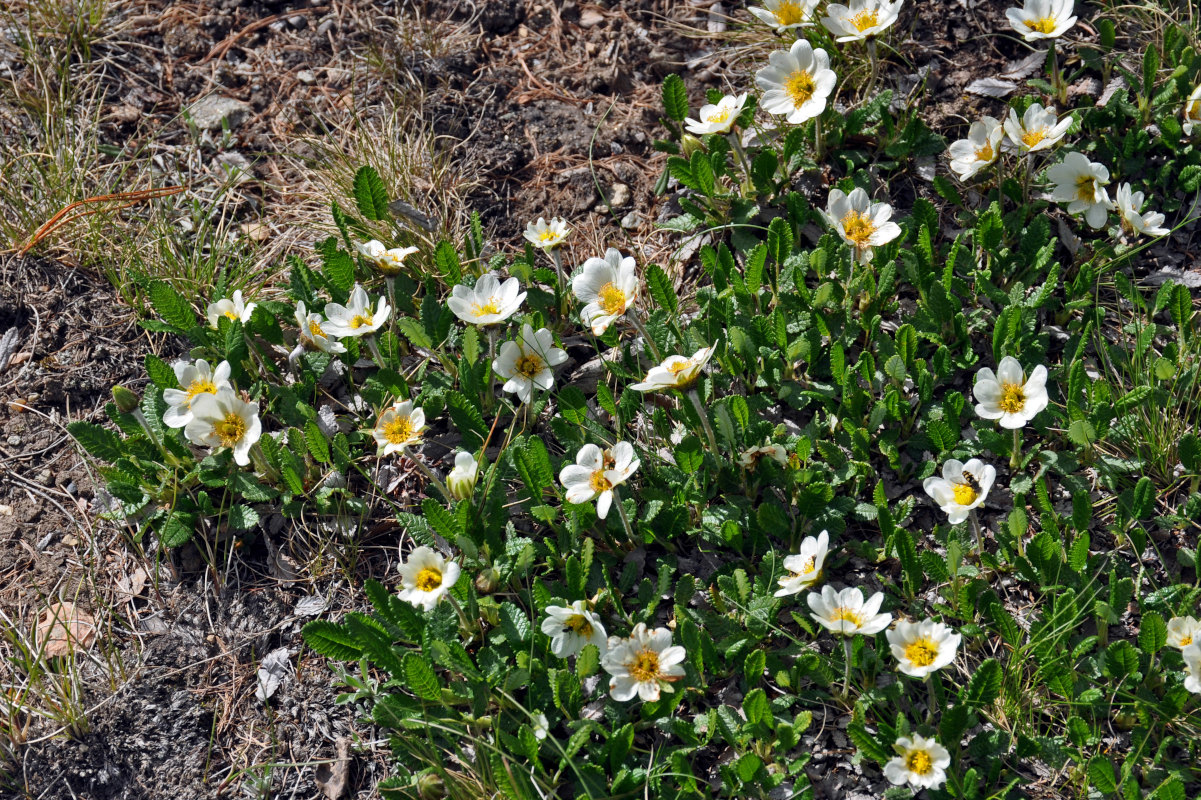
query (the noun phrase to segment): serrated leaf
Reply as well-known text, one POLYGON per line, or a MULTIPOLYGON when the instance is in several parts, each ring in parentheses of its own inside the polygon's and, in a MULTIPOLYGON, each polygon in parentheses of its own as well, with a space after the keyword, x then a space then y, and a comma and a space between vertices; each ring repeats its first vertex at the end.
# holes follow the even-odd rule
POLYGON ((67 427, 69 432, 88 454, 98 459, 111 463, 116 461, 125 454, 122 440, 116 433, 93 423, 78 421, 70 423, 67 427))
POLYGON ((349 292, 355 282, 354 269, 354 262, 346 251, 341 249, 336 238, 331 236, 317 244, 317 249, 322 258, 322 273, 330 285, 345 292, 349 292))
POLYGON ((650 264, 646 271, 646 283, 651 296, 659 306, 671 316, 675 316, 678 311, 678 299, 670 279, 662 268, 657 264, 650 264))
POLYGON ((302 635, 307 645, 316 652, 325 657, 345 661, 355 661, 362 657, 362 649, 345 627, 327 620, 315 620, 306 624, 302 629, 302 635))
POLYGON ((189 303, 169 285, 162 281, 155 281, 150 284, 148 294, 152 305, 155 311, 163 321, 181 331, 188 331, 197 324, 195 314, 189 303))
POLYGON ((388 208, 389 203, 387 190, 379 174, 373 167, 364 165, 356 173, 353 180, 353 192, 359 212, 369 220, 388 220, 392 218, 388 208))
POLYGON ((890 758, 888 751, 868 732, 863 724, 859 722, 851 722, 847 728, 847 735, 863 755, 881 764, 886 763, 890 758))
POLYGON ((1138 639, 1140 648, 1148 655, 1153 655, 1166 645, 1168 629, 1162 615, 1154 611, 1150 611, 1143 614, 1138 639))
POLYGON ((228 522, 231 528, 235 530, 244 531, 254 528, 258 523, 260 518, 258 513, 252 507, 241 504, 235 504, 230 507, 228 517, 228 522))
POLYGON ((964 701, 967 705, 984 706, 990 705, 999 697, 1002 685, 1002 671, 1000 663, 995 659, 987 659, 980 666, 973 675, 965 692, 964 701))
POLYGON ((662 86, 662 99, 665 112, 668 117, 678 122, 682 122, 688 114, 688 103, 686 87, 682 78, 677 74, 672 73, 665 77, 662 86))
POLYGON ((172 512, 162 524, 158 531, 161 546, 168 549, 181 546, 191 540, 195 530, 195 515, 179 512, 172 512))
POLYGON ((178 381, 172 367, 163 360, 152 354, 146 354, 144 361, 145 369, 150 380, 161 389, 171 389, 178 388, 178 381))
POLYGON ((435 672, 429 663, 417 653, 409 652, 403 658, 403 673, 406 686, 421 699, 429 701, 439 701, 441 697, 441 688, 435 672))
POLYGON ((791 226, 785 218, 777 217, 769 223, 766 245, 768 256, 777 264, 782 265, 791 253, 793 245, 793 236, 791 226))

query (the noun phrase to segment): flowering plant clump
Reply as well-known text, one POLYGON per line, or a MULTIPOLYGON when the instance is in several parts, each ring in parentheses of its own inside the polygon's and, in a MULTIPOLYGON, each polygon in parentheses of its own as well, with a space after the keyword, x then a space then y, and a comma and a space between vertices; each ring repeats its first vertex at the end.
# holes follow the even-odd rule
POLYGON ((1047 38, 1046 71, 969 115, 932 115, 934 82, 898 83, 895 68, 920 62, 907 33, 930 21, 928 5, 853 0, 850 5, 768 2, 735 12, 741 53, 760 54, 727 76, 731 92, 692 92, 682 76, 664 79, 657 239, 596 241, 589 220, 544 214, 511 241, 488 242, 478 218, 454 241, 427 241, 391 215, 386 177, 364 167, 355 178, 353 208, 332 207, 336 234, 289 258, 286 282, 196 298, 158 281, 146 289, 157 318, 144 323, 187 353, 176 361, 146 357, 147 384, 115 389, 106 424, 70 423, 109 485, 97 503, 139 542, 194 549, 219 572, 257 550, 312 548, 313 564, 361 552, 389 562, 373 581, 346 569, 358 609, 307 622, 304 639, 318 655, 358 665, 354 697, 393 746, 394 774, 379 786, 381 797, 809 797, 838 792, 901 797, 1193 796, 1201 668, 1197 624, 1197 520, 1201 518, 1201 319, 1181 266, 1201 171, 1192 91, 1201 78, 1193 32, 1167 23, 1139 69, 1121 58, 1106 12, 1054 2, 980 13, 1008 48, 1047 38))

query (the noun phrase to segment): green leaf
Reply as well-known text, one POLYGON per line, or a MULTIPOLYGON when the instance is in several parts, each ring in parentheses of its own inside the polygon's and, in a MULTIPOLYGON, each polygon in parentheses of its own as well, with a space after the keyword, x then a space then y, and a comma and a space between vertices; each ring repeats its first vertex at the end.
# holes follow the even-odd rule
POLYGON ((863 755, 881 764, 887 762, 890 758, 888 751, 869 733, 861 722, 851 722, 847 728, 847 735, 863 755))
POLYGON ((252 529, 259 523, 259 513, 249 506, 241 504, 233 504, 229 510, 228 521, 231 528, 235 530, 243 531, 252 529))
POLYGON ((747 693, 743 700, 742 706, 748 722, 752 724, 768 724, 771 718, 770 704, 763 688, 754 688, 747 693))
POLYGON ((1154 611, 1150 611, 1143 614, 1138 639, 1140 648, 1148 655, 1153 655, 1166 645, 1168 629, 1162 615, 1154 611))
POLYGON ((155 311, 164 322, 184 332, 191 330, 196 324, 195 314, 190 304, 168 284, 162 281, 153 281, 150 285, 148 294, 152 305, 155 311))
POLYGON ((162 389, 170 389, 179 388, 179 384, 172 367, 163 360, 152 354, 147 354, 144 359, 145 368, 150 379, 155 385, 162 389))
POLYGON ((1143 88, 1143 95, 1149 98, 1152 93, 1160 61, 1157 49, 1152 43, 1145 52, 1142 66, 1143 88))
POLYGON ((686 436, 674 450, 674 456, 678 467, 686 473, 691 474, 697 472, 703 463, 703 453, 699 437, 690 434, 686 436))
POLYGON ((1106 668, 1113 677, 1121 679, 1129 676, 1138 670, 1139 662, 1139 653, 1130 642, 1125 640, 1120 640, 1109 645, 1105 652, 1105 660, 1106 668))
POLYGON ((68 431, 90 456, 111 463, 116 461, 125 454, 122 440, 116 433, 93 423, 79 421, 70 423, 67 427, 68 431))
POLYGON ((1105 755, 1097 754, 1090 759, 1087 766, 1087 771, 1091 785, 1103 794, 1109 794, 1115 792, 1117 788, 1113 764, 1105 755))
POLYGON ((1002 684, 1002 672, 1000 663, 995 659, 988 659, 981 664, 972 677, 966 690, 964 700, 966 704, 984 707, 994 702, 1000 695, 1002 684))
POLYGON ((1067 431, 1069 439, 1078 446, 1085 447, 1090 447, 1097 439, 1096 431, 1092 424, 1086 420, 1082 419, 1077 419, 1070 424, 1067 431))
POLYGON ((173 511, 159 529, 160 544, 165 548, 174 548, 187 543, 193 537, 195 526, 195 517, 191 514, 173 511))
POLYGON ((302 630, 303 638, 310 648, 325 657, 343 661, 355 661, 362 657, 363 651, 354 638, 343 626, 327 620, 315 620, 306 624, 302 630))
POLYGON ((462 277, 462 269, 458 253, 453 244, 444 240, 438 243, 434 253, 434 261, 443 277, 450 283, 458 283, 462 277))
POLYGON ((338 240, 331 236, 319 243, 316 248, 322 257, 322 273, 331 285, 345 292, 349 292, 354 284, 355 280, 354 271, 354 263, 349 254, 338 246, 338 240))
POLYGON ((662 85, 662 98, 665 111, 668 117, 678 122, 682 122, 686 117, 689 111, 686 87, 682 78, 677 74, 672 73, 666 76, 662 85))
POLYGON ((471 451, 477 449, 487 435, 488 429, 477 406, 457 391, 451 391, 446 394, 447 410, 463 439, 462 443, 463 449, 471 451))
POLYGON ((675 316, 678 311, 678 298, 670 279, 662 268, 656 264, 650 264, 646 271, 646 283, 651 296, 658 305, 671 316, 675 316))
POLYGON ((1149 477, 1143 476, 1139 480, 1134 489, 1131 510, 1133 517, 1139 519, 1146 519, 1150 517, 1153 510, 1156 497, 1154 485, 1149 477))
POLYGON ((793 245, 793 236, 791 226, 785 218, 777 217, 770 222, 767 237, 767 250, 770 257, 777 265, 782 265, 791 253, 793 245))
POLYGON ((403 666, 405 683, 411 691, 423 700, 432 701, 439 701, 441 697, 441 688, 436 675, 431 665, 421 656, 414 652, 408 652, 403 659, 403 666))
POLYGON ((330 456, 329 443, 316 422, 312 420, 308 420, 305 425, 304 436, 310 455, 319 463, 325 464, 330 462, 330 456))
POLYGON ((1185 433, 1178 442, 1178 456, 1186 471, 1195 474, 1201 473, 1201 438, 1192 433, 1185 433))
POLYGON ((353 182, 353 193, 359 210, 368 220, 388 220, 392 218, 388 208, 389 199, 386 188, 377 171, 372 166, 363 166, 356 172, 353 182))

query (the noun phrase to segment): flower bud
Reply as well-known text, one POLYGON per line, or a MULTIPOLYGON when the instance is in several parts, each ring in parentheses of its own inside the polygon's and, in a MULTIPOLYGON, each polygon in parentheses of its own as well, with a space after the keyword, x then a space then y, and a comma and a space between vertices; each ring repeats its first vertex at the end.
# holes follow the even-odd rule
POLYGON ((472 496, 478 475, 478 465, 474 457, 468 452, 459 452, 455 458, 455 465, 447 478, 447 488, 452 497, 457 500, 468 499, 472 496))
POLYGON ((493 567, 488 567, 479 572, 474 581, 475 588, 482 594, 490 594, 496 591, 500 585, 500 573, 493 567))
POLYGON ((417 789, 419 797, 423 800, 440 800, 446 796, 446 791, 444 782, 439 775, 432 773, 426 773, 419 776, 417 780, 417 789))
POLYGON ((690 159, 693 153, 704 150, 703 142, 698 138, 692 134, 684 133, 681 139, 681 149, 684 157, 690 159))
POLYGON ((115 404, 120 411, 124 413, 132 413, 138 409, 140 404, 138 396, 130 390, 122 386, 112 386, 111 393, 115 404))

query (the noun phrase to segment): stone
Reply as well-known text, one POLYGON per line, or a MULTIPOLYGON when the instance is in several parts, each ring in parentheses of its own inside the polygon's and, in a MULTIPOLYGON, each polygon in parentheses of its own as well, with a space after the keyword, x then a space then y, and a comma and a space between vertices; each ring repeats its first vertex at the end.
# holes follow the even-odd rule
POLYGON ((222 129, 223 121, 227 121, 231 129, 237 127, 253 113, 252 106, 238 99, 219 95, 209 95, 194 103, 187 110, 192 121, 199 129, 214 131, 222 129))
POLYGON ((580 13, 579 23, 582 28, 591 28, 604 22, 605 18, 601 12, 593 8, 586 8, 580 13))
POLYGON ((631 195, 630 187, 623 183, 616 183, 610 188, 609 205, 614 208, 619 208, 624 206, 629 203, 631 195))

